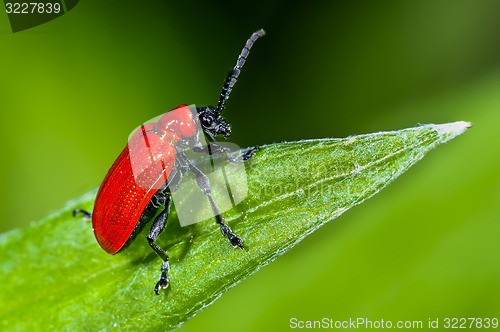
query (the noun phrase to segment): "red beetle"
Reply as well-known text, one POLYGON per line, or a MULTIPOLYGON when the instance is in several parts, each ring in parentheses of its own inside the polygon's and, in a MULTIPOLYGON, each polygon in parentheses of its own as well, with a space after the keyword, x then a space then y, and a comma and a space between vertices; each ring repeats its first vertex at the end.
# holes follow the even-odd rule
MULTIPOLYGON (((197 108, 195 112, 183 105, 163 115, 157 122, 142 126, 129 140, 128 144, 111 167, 98 191, 93 212, 89 213, 79 209, 73 211, 73 215, 84 213, 87 218, 91 218, 96 239, 104 250, 111 254, 115 254, 127 247, 162 206, 166 207, 154 220, 147 238, 151 248, 162 258, 161 275, 154 289, 157 295, 160 287, 164 288, 168 287, 169 256, 164 250, 154 243, 166 225, 171 201, 171 193, 177 190, 185 173, 191 171, 196 175, 197 184, 208 198, 217 222, 223 235, 227 237, 233 247, 242 247, 242 240, 225 224, 218 207, 212 198, 209 181, 206 175, 190 162, 184 151, 187 145, 195 152, 218 154, 225 153, 230 162, 238 159, 229 155, 229 150, 217 144, 213 137, 217 135, 228 137, 231 133, 230 126, 220 115, 244 63, 255 40, 264 35, 264 30, 259 30, 250 37, 238 58, 236 65, 229 73, 225 81, 217 107, 208 106, 197 108), (211 145, 204 147, 199 140, 197 120, 211 145)), ((239 157, 248 160, 259 147, 255 146, 239 157)))

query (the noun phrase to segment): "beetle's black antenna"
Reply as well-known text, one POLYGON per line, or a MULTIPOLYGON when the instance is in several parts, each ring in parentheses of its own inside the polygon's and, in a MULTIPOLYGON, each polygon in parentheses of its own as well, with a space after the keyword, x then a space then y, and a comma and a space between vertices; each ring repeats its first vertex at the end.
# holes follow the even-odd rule
POLYGON ((241 53, 238 58, 237 62, 235 66, 228 74, 225 81, 221 92, 216 111, 219 115, 223 110, 226 102, 229 97, 232 88, 236 82, 239 75, 240 71, 244 64, 252 46, 257 39, 262 36, 265 35, 265 31, 262 29, 257 31, 251 35, 241 53))

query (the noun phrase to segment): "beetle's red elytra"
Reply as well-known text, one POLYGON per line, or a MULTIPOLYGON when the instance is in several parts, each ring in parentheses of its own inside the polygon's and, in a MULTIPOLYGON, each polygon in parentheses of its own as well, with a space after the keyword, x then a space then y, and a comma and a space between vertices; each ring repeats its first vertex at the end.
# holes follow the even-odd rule
POLYGON ((156 295, 159 289, 168 287, 169 255, 154 242, 166 226, 171 200, 171 193, 177 190, 185 173, 194 172, 197 184, 209 200, 214 216, 223 236, 227 237, 233 247, 243 247, 241 238, 235 235, 225 223, 216 204, 211 196, 210 184, 206 175, 190 162, 182 147, 189 146, 193 152, 217 154, 225 154, 229 161, 250 159, 259 147, 255 146, 236 158, 230 155, 228 149, 216 143, 214 136, 221 135, 228 137, 231 133, 231 127, 220 115, 253 44, 257 39, 265 34, 264 30, 259 30, 250 37, 240 55, 234 68, 229 72, 224 83, 217 107, 208 106, 197 108, 193 111, 190 107, 182 105, 166 113, 157 122, 144 125, 132 135, 127 145, 110 168, 98 191, 92 214, 81 209, 74 210, 72 214, 84 213, 89 219, 91 216, 95 236, 98 242, 107 253, 116 254, 125 248, 160 209, 164 207, 154 220, 147 236, 150 247, 163 259, 160 278, 154 289, 156 295), (201 145, 198 133, 197 120, 205 136, 211 143, 209 147, 201 145))
POLYGON ((167 181, 175 162, 176 154, 175 146, 180 140, 193 137, 196 133, 196 128, 191 111, 187 106, 182 105, 177 108, 165 114, 157 123, 144 126, 133 135, 129 142, 108 172, 97 193, 92 219, 93 227, 96 238, 103 249, 110 254, 114 254, 120 251, 128 241, 148 203, 162 185, 167 181), (143 148, 144 137, 147 137, 148 149, 143 148), (131 155, 139 165, 132 166, 131 155), (141 174, 140 178, 135 178, 133 174, 141 174), (152 174, 147 170, 157 171, 152 174))

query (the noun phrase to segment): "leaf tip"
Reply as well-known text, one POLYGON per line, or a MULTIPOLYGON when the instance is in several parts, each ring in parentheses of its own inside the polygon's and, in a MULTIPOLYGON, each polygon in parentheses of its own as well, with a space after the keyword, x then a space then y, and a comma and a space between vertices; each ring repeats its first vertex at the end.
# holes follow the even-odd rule
POLYGON ((437 132, 444 140, 443 142, 446 142, 460 135, 473 126, 472 123, 464 121, 458 121, 456 122, 438 125, 433 125, 433 127, 437 132))

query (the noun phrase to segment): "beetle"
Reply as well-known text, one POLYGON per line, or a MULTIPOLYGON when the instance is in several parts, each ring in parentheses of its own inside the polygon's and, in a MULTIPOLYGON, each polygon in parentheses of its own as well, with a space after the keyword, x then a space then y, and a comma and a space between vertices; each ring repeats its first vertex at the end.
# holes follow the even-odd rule
POLYGON ((159 288, 168 288, 169 254, 154 242, 166 226, 171 202, 171 194, 179 188, 183 176, 188 172, 194 172, 197 184, 209 200, 214 216, 223 236, 227 237, 232 246, 243 248, 242 239, 232 232, 231 228, 224 222, 219 209, 212 196, 208 177, 190 161, 183 149, 188 145, 194 152, 214 154, 224 154, 230 162, 234 162, 239 158, 246 160, 252 157, 259 147, 253 147, 238 157, 229 154, 230 150, 216 143, 214 136, 222 135, 227 138, 231 133, 230 125, 221 116, 225 104, 245 62, 251 48, 256 40, 266 33, 261 29, 251 35, 238 58, 235 66, 227 75, 216 107, 206 106, 198 108, 193 112, 186 106, 182 105, 164 114, 158 121, 144 125, 132 135, 127 145, 110 168, 98 191, 92 213, 79 209, 73 211, 74 216, 81 213, 87 218, 91 218, 95 237, 102 248, 109 254, 116 254, 126 248, 149 221, 164 207, 154 220, 147 236, 148 243, 162 260, 160 277, 154 288, 154 292, 158 295, 159 288), (210 145, 205 147, 200 143, 196 121, 199 121, 201 128, 210 145), (136 177, 138 168, 143 173, 136 177))

